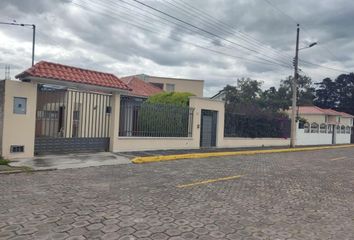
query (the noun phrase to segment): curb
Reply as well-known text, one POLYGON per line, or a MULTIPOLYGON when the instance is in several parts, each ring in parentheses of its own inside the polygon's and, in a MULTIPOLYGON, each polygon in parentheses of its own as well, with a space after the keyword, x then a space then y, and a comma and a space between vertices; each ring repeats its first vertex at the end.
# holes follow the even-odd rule
POLYGON ((183 154, 173 155, 155 156, 141 157, 137 157, 132 159, 132 163, 139 164, 156 162, 186 159, 206 158, 211 157, 234 156, 250 155, 263 154, 279 153, 296 152, 308 151, 321 150, 330 149, 345 148, 354 147, 354 143, 349 145, 327 146, 317 147, 313 147, 291 148, 279 149, 257 150, 253 150, 226 152, 220 152, 198 153, 183 154))
POLYGON ((18 170, 4 171, 0 171, 0 175, 14 174, 21 173, 33 173, 37 172, 54 171, 59 169, 56 168, 52 168, 48 169, 38 169, 34 170, 36 169, 24 170, 18 170))

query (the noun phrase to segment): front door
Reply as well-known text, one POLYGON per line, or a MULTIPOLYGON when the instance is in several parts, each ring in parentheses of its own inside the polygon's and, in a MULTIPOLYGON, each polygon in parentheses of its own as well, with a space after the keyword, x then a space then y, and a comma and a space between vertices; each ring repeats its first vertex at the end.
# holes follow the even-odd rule
POLYGON ((202 110, 201 115, 201 131, 200 142, 200 146, 206 148, 211 147, 215 147, 216 145, 216 136, 217 116, 217 111, 206 110, 202 110))

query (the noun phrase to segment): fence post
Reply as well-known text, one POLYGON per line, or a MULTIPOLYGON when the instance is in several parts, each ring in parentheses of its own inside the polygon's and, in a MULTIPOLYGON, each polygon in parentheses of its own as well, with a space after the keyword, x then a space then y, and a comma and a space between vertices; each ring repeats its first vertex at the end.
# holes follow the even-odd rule
POLYGON ((110 126, 109 132, 110 142, 110 146, 109 150, 112 152, 114 152, 118 151, 118 142, 119 130, 120 110, 120 94, 116 93, 113 93, 111 97, 111 108, 112 110, 110 116, 110 121, 109 128, 110 126))

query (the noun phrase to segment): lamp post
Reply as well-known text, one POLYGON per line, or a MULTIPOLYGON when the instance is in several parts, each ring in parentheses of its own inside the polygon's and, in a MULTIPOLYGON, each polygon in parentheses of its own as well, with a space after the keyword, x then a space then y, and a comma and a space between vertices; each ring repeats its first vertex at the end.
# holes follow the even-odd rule
POLYGON ((302 48, 299 49, 299 40, 300 26, 301 25, 297 24, 296 46, 295 50, 294 67, 294 76, 291 86, 292 84, 292 102, 291 123, 291 132, 290 147, 294 148, 296 145, 296 141, 297 117, 297 109, 296 111, 297 105, 297 92, 298 72, 298 57, 299 51, 305 49, 310 48, 318 44, 316 43, 318 42, 311 43, 309 46, 302 48))
POLYGON ((35 39, 36 29, 36 25, 34 24, 32 24, 18 23, 15 21, 13 22, 0 22, 1 25, 10 25, 17 26, 28 27, 28 26, 32 27, 33 32, 32 45, 32 67, 34 64, 35 48, 35 39))

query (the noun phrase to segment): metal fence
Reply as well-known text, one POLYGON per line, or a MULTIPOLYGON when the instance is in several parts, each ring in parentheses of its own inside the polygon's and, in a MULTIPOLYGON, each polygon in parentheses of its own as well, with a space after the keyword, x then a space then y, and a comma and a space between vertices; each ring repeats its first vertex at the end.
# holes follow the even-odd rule
POLYGON ((86 92, 71 90, 64 88, 52 88, 41 85, 38 87, 37 102, 36 124, 35 139, 35 154, 50 153, 62 153, 86 151, 107 151, 109 146, 109 127, 111 107, 111 97, 109 94, 86 92))
POLYGON ((146 102, 142 99, 126 97, 121 97, 120 114, 120 121, 119 136, 142 137, 192 137, 193 108, 161 104, 151 104, 146 102))
POLYGON ((224 137, 234 137, 257 138, 288 138, 290 135, 290 119, 285 117, 268 117, 250 116, 231 113, 225 113, 224 137))

